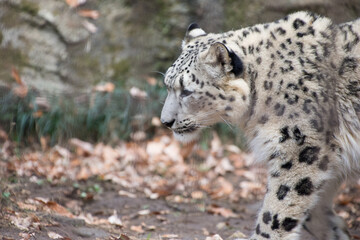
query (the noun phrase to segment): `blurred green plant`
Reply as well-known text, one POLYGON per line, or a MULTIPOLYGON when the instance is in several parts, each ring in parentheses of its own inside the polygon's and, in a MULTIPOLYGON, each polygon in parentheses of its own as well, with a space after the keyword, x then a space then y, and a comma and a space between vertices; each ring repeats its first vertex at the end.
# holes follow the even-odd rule
POLYGON ((161 101, 166 95, 166 89, 159 84, 152 86, 148 84, 146 88, 147 98, 143 99, 139 99, 131 96, 128 90, 117 87, 111 92, 95 92, 82 96, 53 96, 47 98, 49 109, 40 109, 43 107, 38 101, 36 92, 30 90, 26 97, 22 98, 15 95, 11 92, 0 98, 0 122, 8 131, 13 139, 19 142, 26 141, 28 137, 35 136, 39 138, 43 136, 50 138, 50 144, 54 144, 63 142, 70 138, 74 137, 90 141, 97 141, 112 142, 121 139, 129 139, 131 133, 141 130, 148 131, 151 135, 151 120, 153 116, 159 116, 162 106, 161 101))

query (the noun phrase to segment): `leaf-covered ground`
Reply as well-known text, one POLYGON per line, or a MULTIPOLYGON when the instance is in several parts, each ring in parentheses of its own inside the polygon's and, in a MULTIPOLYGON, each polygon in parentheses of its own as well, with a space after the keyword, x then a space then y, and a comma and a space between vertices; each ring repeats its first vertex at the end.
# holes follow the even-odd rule
MULTIPOLYGON (((115 146, 106 145, 102 143, 94 144, 72 139, 64 146, 47 147, 46 140, 41 139, 41 146, 21 148, 11 141, 4 131, 0 131, 1 154, 0 159, 1 188, 0 235, 1 239, 169 239, 217 239, 213 235, 218 234, 224 239, 230 239, 234 233, 249 235, 252 231, 255 218, 263 197, 266 178, 265 169, 251 165, 252 157, 233 145, 223 145, 215 134, 208 148, 196 146, 181 146, 169 136, 162 134, 149 141, 121 143, 115 146)), ((336 210, 346 220, 355 240, 360 238, 360 181, 350 186, 344 186, 336 202, 336 210)))

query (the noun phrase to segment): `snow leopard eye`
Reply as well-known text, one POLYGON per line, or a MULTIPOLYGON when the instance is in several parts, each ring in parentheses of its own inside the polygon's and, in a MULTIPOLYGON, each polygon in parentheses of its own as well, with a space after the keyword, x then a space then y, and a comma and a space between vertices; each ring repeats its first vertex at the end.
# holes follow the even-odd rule
POLYGON ((192 94, 194 92, 184 89, 183 89, 180 94, 180 98, 181 96, 183 98, 188 96, 192 94))

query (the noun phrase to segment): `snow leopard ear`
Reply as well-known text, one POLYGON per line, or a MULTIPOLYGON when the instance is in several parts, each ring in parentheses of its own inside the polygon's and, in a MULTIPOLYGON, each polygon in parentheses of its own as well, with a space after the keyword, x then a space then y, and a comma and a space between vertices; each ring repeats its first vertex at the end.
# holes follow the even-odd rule
POLYGON ((186 43, 193 39, 198 37, 201 36, 206 35, 206 32, 202 29, 201 29, 197 23, 193 23, 189 25, 184 39, 186 43))
POLYGON ((231 50, 226 47, 223 43, 217 42, 213 44, 212 44, 208 50, 203 57, 204 62, 209 64, 213 66, 219 66, 227 73, 232 73, 236 76, 242 74, 243 70, 243 64, 241 60, 238 55, 237 55, 231 50))

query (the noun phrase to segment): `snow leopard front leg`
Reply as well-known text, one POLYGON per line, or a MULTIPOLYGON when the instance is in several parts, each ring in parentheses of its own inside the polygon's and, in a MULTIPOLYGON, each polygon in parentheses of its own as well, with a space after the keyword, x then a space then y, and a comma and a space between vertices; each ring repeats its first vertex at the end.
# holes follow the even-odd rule
POLYGON ((295 144, 290 142, 282 146, 277 145, 276 149, 267 160, 268 162, 268 179, 267 192, 265 196, 262 208, 259 213, 255 228, 255 233, 249 238, 252 240, 262 240, 266 239, 279 240, 294 240, 301 239, 300 234, 304 223, 308 215, 316 205, 322 192, 326 182, 331 178, 331 166, 334 155, 330 155, 330 150, 325 146, 319 144, 319 141, 309 142, 300 146, 294 146, 295 144))
POLYGON ((318 203, 309 214, 303 226, 305 232, 306 231, 319 240, 335 240, 339 239, 344 240, 350 240, 351 237, 347 229, 345 221, 339 216, 337 216, 333 210, 333 200, 343 180, 341 176, 337 178, 335 177, 329 180, 323 190, 320 194, 318 203))

